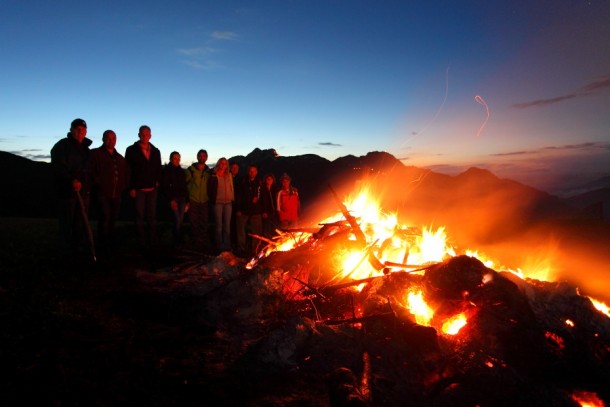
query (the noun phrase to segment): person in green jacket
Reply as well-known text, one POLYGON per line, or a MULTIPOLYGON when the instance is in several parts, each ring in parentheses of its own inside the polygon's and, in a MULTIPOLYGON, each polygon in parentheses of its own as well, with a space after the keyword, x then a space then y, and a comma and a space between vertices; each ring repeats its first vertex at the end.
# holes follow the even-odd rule
POLYGON ((208 180, 212 171, 206 164, 208 158, 208 154, 206 150, 202 149, 197 154, 197 162, 188 167, 185 171, 190 204, 189 212, 189 218, 191 226, 192 240, 195 249, 210 253, 211 249, 209 230, 209 207, 208 203, 209 199, 207 189, 208 180))

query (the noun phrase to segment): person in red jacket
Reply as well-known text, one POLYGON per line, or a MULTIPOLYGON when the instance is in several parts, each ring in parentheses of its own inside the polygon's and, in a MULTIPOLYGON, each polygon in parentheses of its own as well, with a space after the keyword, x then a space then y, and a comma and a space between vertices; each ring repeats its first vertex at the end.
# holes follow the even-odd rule
POLYGON ((281 228, 283 229, 296 227, 298 223, 300 211, 300 200, 298 190, 291 185, 291 178, 287 174, 283 174, 280 180, 281 182, 281 188, 277 196, 277 202, 278 216, 281 228))

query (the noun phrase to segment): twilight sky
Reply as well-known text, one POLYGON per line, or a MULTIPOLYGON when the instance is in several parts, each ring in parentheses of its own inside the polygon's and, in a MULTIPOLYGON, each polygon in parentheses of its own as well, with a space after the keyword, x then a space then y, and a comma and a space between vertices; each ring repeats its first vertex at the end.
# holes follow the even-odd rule
POLYGON ((148 124, 152 129, 152 142, 161 150, 164 163, 173 149, 182 153, 182 164, 191 164, 199 148, 208 149, 211 164, 222 156, 246 155, 255 148, 274 148, 283 156, 317 154, 330 160, 350 154, 358 156, 371 151, 387 151, 409 164, 453 175, 471 166, 486 168, 498 175, 549 191, 610 175, 610 4, 609 0, 434 1, 291 0, 223 1, 54 1, 0 0, 0 149, 37 160, 47 160, 53 143, 66 135, 71 121, 79 116, 88 122, 88 135, 98 147, 104 129, 116 130, 120 152, 136 140, 139 125, 148 124))

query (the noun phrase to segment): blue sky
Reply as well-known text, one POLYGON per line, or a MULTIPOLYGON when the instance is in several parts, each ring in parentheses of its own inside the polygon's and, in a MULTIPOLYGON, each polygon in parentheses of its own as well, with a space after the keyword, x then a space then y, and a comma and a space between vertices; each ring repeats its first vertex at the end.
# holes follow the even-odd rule
POLYGON ((371 151, 386 151, 412 165, 452 175, 474 165, 539 188, 551 190, 610 175, 610 1, 472 1, 466 2, 350 1, 55 1, 0 0, 0 150, 46 161, 53 143, 65 136, 71 121, 79 116, 88 122, 88 136, 99 146, 104 129, 116 130, 120 152, 136 140, 141 123, 152 127, 152 143, 161 149, 164 162, 175 149, 182 154, 182 164, 190 164, 201 147, 208 150, 211 164, 222 156, 246 155, 255 148, 274 148, 283 156, 317 154, 330 160, 350 154, 358 156, 371 151))

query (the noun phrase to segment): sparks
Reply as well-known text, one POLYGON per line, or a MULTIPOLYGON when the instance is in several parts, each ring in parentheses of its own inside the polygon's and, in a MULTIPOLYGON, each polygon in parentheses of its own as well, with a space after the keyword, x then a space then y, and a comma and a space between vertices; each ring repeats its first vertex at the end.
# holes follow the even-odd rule
POLYGON ((486 111, 486 117, 484 121, 479 129, 477 133, 477 138, 479 137, 486 125, 489 119, 490 115, 489 107, 485 101, 480 95, 476 95, 474 98, 475 101, 485 107, 486 111))

